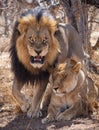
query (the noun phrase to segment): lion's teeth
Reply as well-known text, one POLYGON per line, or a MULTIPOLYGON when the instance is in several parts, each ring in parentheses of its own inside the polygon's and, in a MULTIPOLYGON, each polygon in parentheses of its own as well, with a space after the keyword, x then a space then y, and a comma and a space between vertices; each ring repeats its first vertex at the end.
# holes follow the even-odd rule
POLYGON ((34 61, 41 61, 41 59, 39 58, 34 58, 34 61))
POLYGON ((44 57, 38 56, 34 56, 36 57, 31 56, 30 58, 30 62, 34 64, 34 63, 38 63, 43 64, 44 62, 44 57))

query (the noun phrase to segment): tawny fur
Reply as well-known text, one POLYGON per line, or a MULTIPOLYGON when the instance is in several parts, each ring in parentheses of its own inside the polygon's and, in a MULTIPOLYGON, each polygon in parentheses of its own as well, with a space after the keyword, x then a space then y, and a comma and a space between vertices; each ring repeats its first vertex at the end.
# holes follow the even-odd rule
MULTIPOLYGON (((19 58, 20 62, 22 62, 22 63, 26 68, 27 69, 32 73, 37 73, 37 70, 30 65, 30 56, 28 52, 27 47, 25 43, 26 39, 27 40, 24 35, 24 34, 20 36, 17 40, 16 46, 18 58, 19 58)), ((60 48, 59 44, 57 40, 57 39, 54 38, 53 33, 52 36, 52 42, 50 43, 51 45, 49 49, 49 51, 47 55, 46 56, 45 63, 41 69, 44 70, 46 70, 50 64, 51 65, 52 65, 56 58, 59 52, 60 48)))
POLYGON ((35 117, 37 113, 39 110, 39 105, 41 101, 42 97, 48 83, 49 77, 49 76, 51 72, 50 70, 56 67, 57 63, 62 63, 68 58, 75 56, 81 61, 83 61, 84 56, 83 54, 82 45, 81 41, 77 32, 71 25, 59 24, 53 17, 48 10, 37 7, 37 8, 29 10, 23 13, 23 14, 16 22, 13 31, 11 42, 11 46, 10 50, 11 58, 12 71, 14 72, 14 81, 12 89, 12 92, 14 96, 19 103, 21 108, 27 108, 27 110, 23 110, 23 111, 27 111, 27 115, 30 117, 35 117), (35 94, 31 102, 31 104, 27 101, 20 91, 25 83, 31 83, 33 86, 36 81, 35 94), (44 56, 44 62, 42 63, 31 63, 31 56, 35 58, 35 56, 40 57, 44 56), (43 42, 47 36, 47 41, 46 45, 43 44, 43 42), (40 54, 37 54, 36 49, 40 50, 40 54), (31 42, 33 46, 31 49, 31 44, 30 44, 31 42), (38 42, 35 42, 35 38, 36 40, 38 42), (31 41, 31 36, 32 38, 32 42, 31 41))
POLYGON ((51 96, 50 103, 48 107, 48 111, 47 115, 43 120, 42 118, 42 123, 45 123, 57 120, 70 120, 75 117, 88 114, 88 111, 93 112, 95 109, 95 105, 98 106, 97 97, 97 90, 93 82, 90 78, 86 77, 84 73, 81 69, 81 64, 82 63, 78 62, 74 64, 70 63, 66 63, 58 65, 57 69, 55 69, 52 75, 50 82, 50 88, 51 93, 47 93, 46 94, 47 89, 45 92, 42 103, 44 105, 48 104, 49 101, 47 102, 49 95, 51 94, 51 96))

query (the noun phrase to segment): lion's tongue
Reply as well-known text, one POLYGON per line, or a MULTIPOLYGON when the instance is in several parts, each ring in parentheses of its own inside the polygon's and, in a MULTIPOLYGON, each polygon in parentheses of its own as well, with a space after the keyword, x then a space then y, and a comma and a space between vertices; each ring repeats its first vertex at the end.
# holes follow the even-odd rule
POLYGON ((37 62, 43 64, 44 62, 44 57, 42 57, 38 55, 39 56, 34 57, 34 62, 37 62))
POLYGON ((37 55, 39 56, 34 57, 34 61, 38 61, 41 62, 41 58, 42 60, 41 56, 37 55))

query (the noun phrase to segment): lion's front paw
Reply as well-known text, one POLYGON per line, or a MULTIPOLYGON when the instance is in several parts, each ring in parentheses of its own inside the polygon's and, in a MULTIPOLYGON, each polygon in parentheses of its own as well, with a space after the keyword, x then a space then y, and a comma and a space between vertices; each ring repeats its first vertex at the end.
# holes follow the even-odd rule
POLYGON ((55 120, 53 117, 49 116, 45 117, 45 118, 41 120, 42 124, 48 123, 51 122, 55 120))
POLYGON ((27 113, 27 116, 30 118, 38 118, 42 116, 42 112, 40 110, 36 111, 33 111, 31 107, 27 113))
POLYGON ((21 108, 22 112, 27 112, 30 106, 30 104, 28 103, 26 103, 22 105, 21 108))
POLYGON ((35 111, 32 110, 32 108, 30 108, 27 113, 27 116, 30 118, 34 118, 36 115, 35 111))
POLYGON ((65 115, 62 113, 60 114, 56 117, 57 122, 58 121, 67 120, 71 120, 71 116, 67 115, 65 115))
POLYGON ((37 118, 42 117, 42 113, 40 109, 36 114, 36 116, 37 118))

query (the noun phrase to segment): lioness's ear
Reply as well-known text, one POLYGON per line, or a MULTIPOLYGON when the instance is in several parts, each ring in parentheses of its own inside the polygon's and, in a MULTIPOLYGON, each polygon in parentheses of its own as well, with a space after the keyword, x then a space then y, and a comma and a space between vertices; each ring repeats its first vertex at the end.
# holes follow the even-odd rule
POLYGON ((77 62, 74 58, 70 58, 72 59, 69 59, 69 61, 72 67, 73 66, 77 64, 77 62))
POLYGON ((18 30, 21 34, 27 31, 28 26, 25 24, 19 24, 18 26, 18 30))
POLYGON ((77 62, 73 67, 73 69, 72 67, 73 71, 78 72, 79 72, 79 71, 81 68, 81 62, 77 62))
POLYGON ((65 63, 67 62, 63 63, 57 65, 57 70, 60 72, 64 71, 66 67, 67 63, 65 63))

